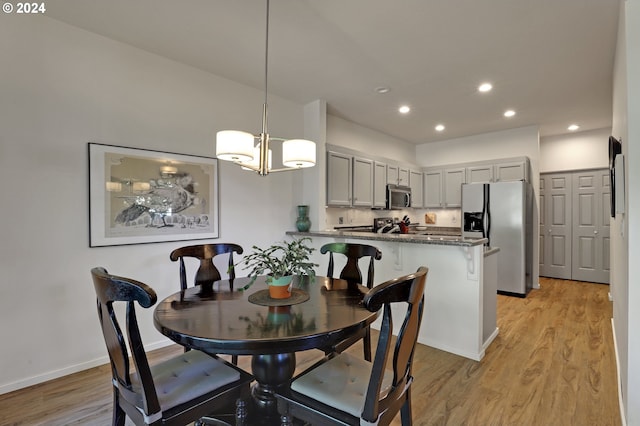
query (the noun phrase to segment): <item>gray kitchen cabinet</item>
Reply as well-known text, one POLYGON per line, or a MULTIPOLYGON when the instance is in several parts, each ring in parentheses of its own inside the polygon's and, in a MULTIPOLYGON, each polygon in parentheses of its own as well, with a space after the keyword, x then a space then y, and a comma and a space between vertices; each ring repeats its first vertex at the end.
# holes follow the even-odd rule
POLYGON ((443 207, 461 207, 461 185, 466 182, 466 169, 462 167, 460 168, 450 168, 444 169, 443 176, 443 188, 444 198, 443 207))
POLYGON ((526 160, 514 161, 482 164, 478 164, 466 167, 466 183, 478 183, 523 180, 528 180, 528 168, 526 160))
POLYGON ((399 167, 398 172, 398 184, 404 186, 409 186, 410 184, 410 172, 408 168, 404 167, 399 167))
POLYGON ((443 169, 427 169, 424 173, 424 196, 423 205, 427 208, 438 208, 443 206, 443 169))
POLYGON ((414 208, 423 208, 424 191, 423 172, 416 170, 410 170, 409 175, 409 185, 411 188, 411 194, 412 198, 411 205, 414 208))
POLYGON ((373 208, 382 208, 386 207, 386 195, 387 173, 387 164, 379 161, 375 161, 373 169, 373 208))
POLYGON ((346 207, 351 206, 352 200, 352 155, 329 151, 327 154, 327 206, 346 207))
POLYGON ((374 162, 369 159, 358 157, 353 157, 353 188, 352 193, 353 197, 352 201, 352 205, 356 207, 373 207, 373 196, 374 162))
POLYGON ((398 184, 398 173, 399 167, 396 165, 388 164, 387 167, 387 183, 390 184, 398 184))
POLYGON ((466 168, 466 183, 485 183, 494 182, 494 164, 485 164, 483 165, 471 166, 466 168))
POLYGON ((409 169, 406 167, 395 165, 387 165, 387 183, 392 184, 398 185, 409 186, 409 180, 410 182, 409 173, 409 169))
POLYGON ((495 181, 497 182, 501 181, 528 180, 528 169, 526 161, 519 161, 515 162, 511 162, 499 163, 495 165, 495 181))

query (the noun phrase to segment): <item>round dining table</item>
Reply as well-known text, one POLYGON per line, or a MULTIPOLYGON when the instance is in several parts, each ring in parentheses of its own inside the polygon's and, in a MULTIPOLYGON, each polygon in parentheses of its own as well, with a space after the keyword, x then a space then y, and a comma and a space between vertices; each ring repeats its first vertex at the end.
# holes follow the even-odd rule
POLYGON ((252 285, 244 289, 251 280, 246 277, 218 281, 210 285, 194 286, 173 294, 157 304, 154 313, 154 324, 161 333, 180 345, 212 354, 252 355, 251 370, 257 381, 252 390, 253 402, 263 416, 277 416, 276 402, 273 392, 277 387, 288 384, 294 373, 296 365, 295 352, 313 349, 328 351, 338 343, 360 332, 377 318, 378 313, 368 311, 362 304, 362 300, 369 288, 339 279, 317 276, 294 279, 291 299, 272 299, 268 296, 266 277, 258 277, 252 285))

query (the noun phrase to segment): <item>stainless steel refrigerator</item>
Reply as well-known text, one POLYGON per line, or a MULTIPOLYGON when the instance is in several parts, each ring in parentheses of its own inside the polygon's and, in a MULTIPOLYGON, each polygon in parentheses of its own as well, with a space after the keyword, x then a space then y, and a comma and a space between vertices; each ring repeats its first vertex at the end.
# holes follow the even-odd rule
POLYGON ((498 259, 498 293, 515 296, 525 297, 533 285, 533 190, 530 184, 524 181, 513 181, 509 182, 481 183, 462 184, 462 213, 461 228, 464 237, 485 237, 489 239, 486 245, 499 248, 498 259))

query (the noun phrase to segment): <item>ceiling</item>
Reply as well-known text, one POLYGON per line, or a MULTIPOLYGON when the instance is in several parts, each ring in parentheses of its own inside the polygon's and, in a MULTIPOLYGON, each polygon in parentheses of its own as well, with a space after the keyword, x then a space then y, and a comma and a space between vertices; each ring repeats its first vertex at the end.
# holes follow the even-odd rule
MULTIPOLYGON (((580 131, 612 126, 612 80, 619 0, 272 0, 270 4, 269 67, 269 93, 303 104, 325 98, 329 113, 409 142, 418 144, 538 124, 541 136, 564 134, 571 123, 580 124, 580 131), (495 87, 490 93, 479 93, 476 86, 488 80, 495 87), (411 106, 411 112, 403 116, 396 111, 402 103, 411 106), (509 107, 517 112, 511 119, 502 116, 509 107), (433 127, 440 122, 447 128, 438 134, 433 127), (391 89, 385 94, 378 94, 375 89, 383 86, 391 89)), ((47 3, 47 16, 227 78, 264 90, 266 0, 58 0, 47 3)))

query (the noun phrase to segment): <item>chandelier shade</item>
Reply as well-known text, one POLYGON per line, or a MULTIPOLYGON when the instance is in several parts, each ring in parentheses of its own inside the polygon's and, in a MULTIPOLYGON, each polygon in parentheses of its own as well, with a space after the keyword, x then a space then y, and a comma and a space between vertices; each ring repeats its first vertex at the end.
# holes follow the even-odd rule
POLYGON ((305 168, 314 166, 316 162, 316 150, 315 143, 308 140, 298 139, 286 140, 282 145, 283 159, 283 165, 287 167, 298 168, 305 168))
POLYGON ((254 136, 251 134, 243 131, 231 130, 218 131, 216 137, 216 157, 223 160, 237 162, 248 162, 254 160, 254 136))

